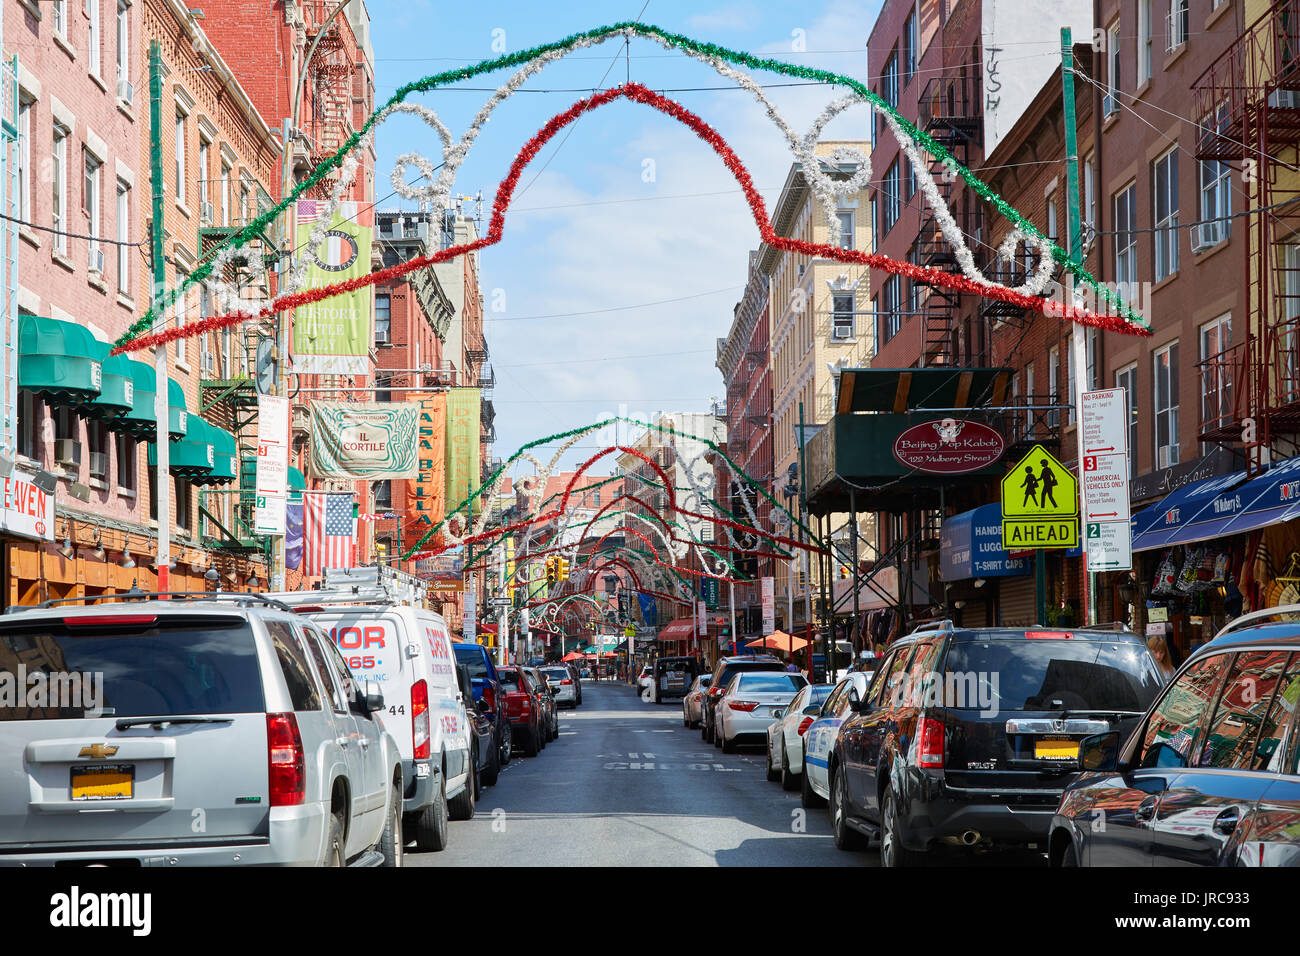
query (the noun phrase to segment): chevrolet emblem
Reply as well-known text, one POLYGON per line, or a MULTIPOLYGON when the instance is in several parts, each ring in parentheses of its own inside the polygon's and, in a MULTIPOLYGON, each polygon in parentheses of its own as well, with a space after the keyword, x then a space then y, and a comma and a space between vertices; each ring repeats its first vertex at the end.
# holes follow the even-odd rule
POLYGON ((119 748, 116 746, 108 746, 101 744, 95 744, 81 749, 78 755, 81 758, 85 758, 104 759, 115 755, 119 748))

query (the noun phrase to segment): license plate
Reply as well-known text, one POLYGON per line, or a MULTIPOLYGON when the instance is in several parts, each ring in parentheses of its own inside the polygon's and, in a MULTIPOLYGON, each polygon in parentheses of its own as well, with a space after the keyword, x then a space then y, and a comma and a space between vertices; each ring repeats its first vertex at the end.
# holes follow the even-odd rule
POLYGON ((1077 760, 1079 751, 1079 744, 1077 740, 1059 739, 1036 740, 1035 747, 1035 755, 1037 759, 1056 760, 1077 760))
POLYGON ((107 765, 105 766, 78 766, 71 768, 71 795, 73 800, 84 800, 88 801, 130 799, 133 795, 134 765, 107 765))

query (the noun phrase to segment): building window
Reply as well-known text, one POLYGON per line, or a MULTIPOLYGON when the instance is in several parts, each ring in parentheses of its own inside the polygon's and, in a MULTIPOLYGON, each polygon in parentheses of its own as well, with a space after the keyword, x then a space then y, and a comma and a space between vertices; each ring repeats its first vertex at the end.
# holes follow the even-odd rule
POLYGON ((1121 88, 1121 58, 1120 26, 1118 20, 1107 30, 1107 92, 1103 100, 1103 115, 1107 117, 1117 113, 1119 109, 1119 92, 1121 88))
POLYGON ((173 476, 173 490, 175 506, 176 526, 179 530, 188 531, 192 526, 191 517, 193 493, 193 487, 189 481, 177 476, 173 476))
POLYGON ((175 117, 174 146, 174 164, 175 196, 176 202, 183 206, 186 200, 185 177, 186 150, 185 129, 186 115, 178 110, 175 117))
POLYGON ((129 266, 131 248, 129 244, 130 210, 130 186, 119 179, 117 184, 116 203, 117 273, 117 286, 118 292, 129 296, 131 291, 129 266))
POLYGON ((87 36, 88 58, 88 72, 97 77, 101 74, 100 0, 85 0, 85 12, 88 18, 88 32, 87 36))
POLYGON ((102 274, 104 269, 103 257, 99 242, 100 232, 100 216, 102 163, 88 152, 84 152, 84 187, 83 194, 84 210, 88 219, 87 235, 91 237, 88 242, 89 271, 102 274))
POLYGON ((17 173, 17 214, 19 219, 28 222, 32 221, 31 208, 31 127, 33 100, 22 98, 18 104, 17 145, 16 169, 17 173))
POLYGON ((839 246, 843 249, 854 249, 854 215, 852 211, 840 211, 836 213, 839 224, 840 235, 839 246))
POLYGON ((1137 475, 1137 436, 1138 416, 1137 365, 1133 363, 1117 371, 1115 377, 1116 387, 1125 389, 1128 412, 1128 439, 1129 471, 1130 477, 1137 475))
POLYGON ((1074 359, 1073 349, 1068 347, 1065 351, 1065 364, 1068 400, 1070 404, 1066 414, 1066 424, 1073 424, 1075 419, 1075 410, 1077 406, 1077 376, 1076 363, 1074 359))
MULTIPOLYGON (((890 106, 896 106, 898 99, 898 61, 897 50, 890 53, 880 77, 880 95, 890 106)), ((877 140, 883 134, 884 124, 883 118, 878 114, 875 128, 877 140)))
MULTIPOLYGON (((175 315, 174 323, 177 329, 184 327, 187 323, 188 301, 188 294, 183 294, 177 298, 174 305, 175 315)), ((180 365, 185 365, 187 361, 187 339, 183 336, 175 340, 175 362, 180 365)), ((175 281, 178 287, 185 282, 186 274, 177 269, 175 281)))
POLYGON ((1093 239, 1096 228, 1097 217, 1096 200, 1096 179, 1095 160, 1093 155, 1089 154, 1085 159, 1083 165, 1083 243, 1085 248, 1089 247, 1093 239))
POLYGON ((55 35, 66 40, 67 36, 67 0, 53 0, 52 5, 52 24, 55 35))
POLYGON ((1151 26, 1152 0, 1138 0, 1137 7, 1137 84, 1139 88, 1151 78, 1152 68, 1152 33, 1151 26))
POLYGON ((1153 354, 1155 382, 1155 435, 1156 467, 1162 469, 1179 463, 1179 387, 1178 344, 1176 340, 1153 354))
POLYGON ((1176 146, 1153 163, 1154 272, 1154 279, 1157 283, 1178 270, 1178 154, 1176 146))
POLYGON ((53 133, 53 147, 51 177, 52 185, 52 226, 55 231, 52 245, 55 252, 66 255, 68 250, 67 171, 68 146, 69 130, 56 123, 53 133))
POLYGON ((392 488, 392 480, 382 480, 376 483, 374 494, 374 506, 376 510, 382 509, 386 511, 393 507, 392 488))
POLYGON ((1115 254, 1116 281, 1120 290, 1130 290, 1119 293, 1126 298, 1130 296, 1137 279, 1136 245, 1137 241, 1136 227, 1136 185, 1132 184, 1114 196, 1115 254))
MULTIPOLYGON (((1230 168, 1226 162, 1217 160, 1205 160, 1198 163, 1198 172, 1200 199, 1200 221, 1193 231, 1194 252, 1197 248, 1208 248, 1228 238, 1230 234, 1231 217, 1230 168)), ((1202 119, 1200 138, 1203 143, 1215 136, 1226 136, 1228 121, 1226 101, 1217 106, 1214 113, 1202 119)))
POLYGON ((1099 388, 1098 349, 1097 349, 1099 337, 1097 326, 1088 326, 1085 330, 1085 353, 1086 359, 1085 390, 1094 390, 1099 388))
POLYGON ((129 36, 129 6, 122 0, 118 0, 116 20, 116 74, 117 88, 116 92, 118 97, 129 102, 133 97, 127 95, 126 87, 130 80, 130 68, 129 59, 130 55, 129 36))
POLYGON ((905 22, 902 35, 903 50, 902 69, 904 85, 912 78, 916 70, 916 55, 918 42, 916 15, 914 11, 908 15, 905 22))
POLYGON ((375 297, 375 344, 391 344, 391 295, 386 293, 377 293, 375 297))
POLYGON ((888 234, 898 219, 901 211, 900 202, 900 186, 898 162, 894 161, 890 166, 885 175, 881 188, 882 209, 881 230, 882 236, 888 234))
POLYGON ((115 437, 117 468, 117 486, 120 491, 126 491, 134 493, 137 489, 137 467, 138 447, 136 439, 118 432, 115 437))
POLYGON ((221 169, 220 201, 221 205, 221 224, 224 228, 230 225, 230 193, 231 167, 223 161, 221 169))
POLYGON ((87 419, 86 425, 87 443, 87 452, 89 475, 91 479, 102 482, 107 482, 108 474, 108 463, 109 433, 103 422, 95 419, 87 419))
MULTIPOLYGON (((1060 369, 1060 359, 1059 346, 1054 346, 1049 349, 1047 370, 1049 395, 1049 404, 1055 406, 1059 404, 1059 397, 1058 384, 1060 369)), ((1059 425, 1059 410, 1054 407, 1047 412, 1047 424, 1049 428, 1056 429, 1059 425)))
POLYGON ((898 276, 892 274, 883 284, 877 302, 877 342, 882 346, 901 330, 901 302, 898 276))
POLYGON ((206 137, 200 135, 199 143, 198 158, 199 165, 198 176, 200 215, 206 221, 211 221, 209 180, 210 142, 206 137))
POLYGON ((18 391, 18 421, 17 425, 18 443, 18 453, 30 459, 41 461, 47 443, 44 439, 43 433, 46 417, 45 404, 35 394, 24 389, 18 391))
POLYGON ((917 187, 917 179, 915 170, 910 160, 905 155, 902 160, 905 165, 906 170, 904 199, 909 201, 914 197, 917 187))
POLYGON ((833 293, 832 298, 832 340, 849 340, 855 338, 854 325, 854 293, 833 293))
POLYGON ((1232 413, 1232 368, 1230 358, 1227 352, 1231 345, 1231 314, 1225 314, 1201 326, 1199 333, 1199 342, 1202 373, 1201 388, 1202 400, 1201 426, 1212 426, 1228 421, 1232 413))
POLYGON ((1059 231, 1058 209, 1056 193, 1054 190, 1046 195, 1046 236, 1054 242, 1060 242, 1062 237, 1059 231))
POLYGON ((1169 8, 1167 16, 1167 52, 1171 53, 1187 42, 1189 31, 1189 5, 1188 0, 1169 0, 1169 8))
MULTIPOLYGON (((1028 405, 1038 404, 1038 398, 1035 393, 1035 370, 1034 361, 1026 363, 1025 372, 1025 393, 1028 405)), ((1026 411, 1026 437, 1032 437, 1035 432, 1035 410, 1029 407, 1026 411)))

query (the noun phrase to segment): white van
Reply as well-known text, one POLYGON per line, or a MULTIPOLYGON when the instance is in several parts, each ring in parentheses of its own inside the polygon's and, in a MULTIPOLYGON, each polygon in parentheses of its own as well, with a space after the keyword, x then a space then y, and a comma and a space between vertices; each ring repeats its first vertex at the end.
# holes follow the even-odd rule
MULTIPOLYGON (((403 765, 404 795, 404 828, 415 835, 419 850, 442 850, 447 844, 447 819, 469 819, 474 815, 478 783, 470 749, 471 729, 465 708, 474 704, 461 696, 450 636, 443 618, 434 611, 395 602, 393 588, 371 585, 367 587, 332 587, 338 575, 320 590, 275 594, 328 633, 357 679, 378 681, 386 705, 375 715, 397 742, 403 765)), ((373 567, 352 570, 374 574, 373 567)), ((385 579, 395 573, 383 568, 385 579)))

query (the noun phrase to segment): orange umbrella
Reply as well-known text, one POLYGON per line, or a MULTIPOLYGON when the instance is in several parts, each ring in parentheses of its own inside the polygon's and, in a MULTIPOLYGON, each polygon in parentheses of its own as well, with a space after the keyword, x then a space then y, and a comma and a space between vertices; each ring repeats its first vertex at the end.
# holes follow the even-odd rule
POLYGON ((802 649, 808 645, 807 641, 778 630, 765 637, 749 642, 745 646, 751 648, 761 647, 766 649, 783 651, 789 653, 802 649))

